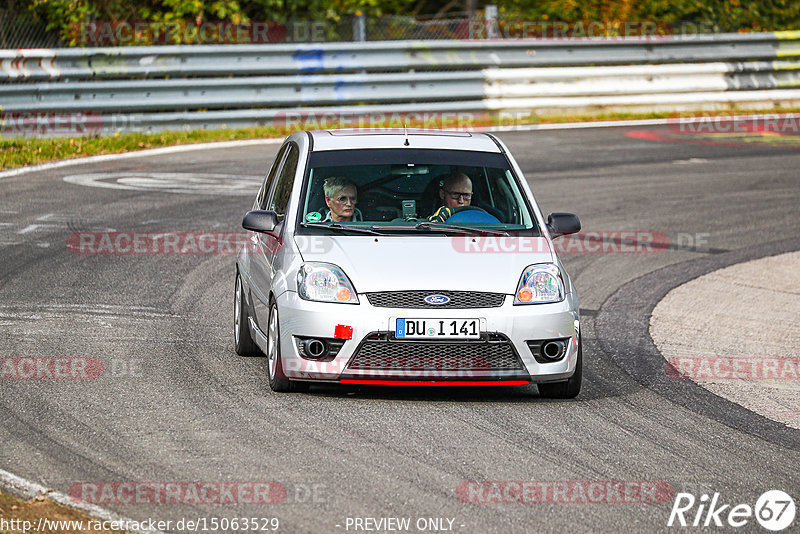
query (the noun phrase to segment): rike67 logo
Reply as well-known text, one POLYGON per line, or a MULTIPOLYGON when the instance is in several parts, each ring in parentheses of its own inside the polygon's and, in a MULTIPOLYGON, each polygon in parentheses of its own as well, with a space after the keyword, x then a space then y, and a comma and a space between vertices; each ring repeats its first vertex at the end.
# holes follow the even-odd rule
POLYGON ((781 531, 793 524, 796 513, 796 505, 791 496, 781 490, 769 490, 761 495, 753 507, 749 504, 726 504, 722 499, 720 493, 716 492, 711 496, 704 494, 698 499, 691 493, 677 492, 667 524, 668 527, 676 526, 685 527, 740 527, 750 524, 753 516, 761 527, 774 532, 781 531))

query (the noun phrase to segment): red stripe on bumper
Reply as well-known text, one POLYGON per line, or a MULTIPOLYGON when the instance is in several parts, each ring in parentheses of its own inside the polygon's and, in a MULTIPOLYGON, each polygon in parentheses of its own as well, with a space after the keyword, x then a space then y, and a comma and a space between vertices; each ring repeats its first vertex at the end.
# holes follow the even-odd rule
POLYGON ((395 380, 381 380, 359 379, 341 379, 339 383, 346 384, 371 385, 388 385, 411 386, 487 386, 510 385, 528 385, 530 381, 522 380, 504 380, 482 381, 417 381, 395 380))

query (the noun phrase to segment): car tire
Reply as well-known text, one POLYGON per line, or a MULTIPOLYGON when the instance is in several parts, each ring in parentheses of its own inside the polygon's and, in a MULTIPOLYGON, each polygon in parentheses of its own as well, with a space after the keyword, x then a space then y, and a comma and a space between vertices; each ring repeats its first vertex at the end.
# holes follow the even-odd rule
POLYGON ((267 331, 267 341, 268 377, 270 389, 275 392, 306 391, 309 385, 305 382, 292 381, 285 376, 282 364, 280 345, 280 327, 278 317, 278 308, 276 302, 272 301, 270 305, 269 320, 267 331))
POLYGON ((251 336, 249 321, 249 315, 244 294, 244 288, 242 283, 241 276, 237 270, 235 285, 234 308, 234 330, 235 352, 241 356, 259 356, 263 355, 251 336))
POLYGON ((565 399, 574 398, 580 393, 582 380, 582 342, 579 337, 578 346, 578 352, 574 374, 568 379, 564 381, 537 384, 541 398, 565 399))

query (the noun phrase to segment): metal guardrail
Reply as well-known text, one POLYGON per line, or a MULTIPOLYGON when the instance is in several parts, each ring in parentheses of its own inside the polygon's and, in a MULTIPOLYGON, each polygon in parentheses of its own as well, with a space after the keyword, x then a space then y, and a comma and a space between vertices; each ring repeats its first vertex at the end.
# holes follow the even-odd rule
POLYGON ((287 73, 368 72, 457 69, 471 70, 490 67, 511 67, 645 64, 723 61, 769 60, 779 57, 800 57, 800 32, 772 32, 752 34, 728 34, 664 37, 567 40, 425 41, 393 41, 362 43, 334 43, 319 45, 225 45, 50 49, 0 50, 0 79, 85 79, 143 77, 283 74, 287 73))
POLYGON ((469 72, 326 75, 273 77, 203 78, 186 79, 84 82, 66 84, 46 83, 34 85, 0 85, 0 102, 6 110, 53 111, 90 109, 97 111, 143 111, 176 108, 190 109, 194 108, 215 109, 237 107, 267 107, 339 104, 356 104, 368 102, 438 101, 445 95, 454 100, 481 100, 484 95, 483 87, 484 75, 479 71, 469 72))
POLYGON ((371 114, 556 109, 580 108, 722 104, 737 102, 800 102, 800 32, 771 33, 683 36, 666 38, 559 41, 526 40, 506 41, 407 41, 310 45, 233 45, 66 49, 0 50, 0 105, 5 113, 85 113, 115 120, 100 120, 102 132, 118 129, 151 130, 267 124, 300 110, 305 114, 367 115, 371 114))
POLYGON ((450 101, 479 101, 484 98, 512 98, 589 96, 796 88, 800 86, 800 61, 777 65, 773 62, 752 62, 737 64, 715 63, 605 67, 490 69, 462 72, 330 75, 305 76, 84 82, 66 84, 46 83, 34 85, 0 85, 0 99, 6 111, 79 111, 89 109, 98 112, 127 112, 152 111, 180 107, 186 109, 219 109, 235 107, 261 107, 323 105, 356 105, 364 103, 438 102, 446 95, 450 101))
POLYGON ((486 93, 489 97, 506 98, 544 96, 595 96, 616 94, 627 95, 654 93, 675 93, 770 89, 800 87, 800 62, 780 62, 708 63, 598 67, 511 69, 485 70, 484 74, 487 82, 486 93))

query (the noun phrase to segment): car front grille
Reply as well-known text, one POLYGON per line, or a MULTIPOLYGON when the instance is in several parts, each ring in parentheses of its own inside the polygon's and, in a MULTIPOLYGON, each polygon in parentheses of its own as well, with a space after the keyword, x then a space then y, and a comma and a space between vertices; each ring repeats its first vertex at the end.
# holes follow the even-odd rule
POLYGON ((375 307, 394 308, 433 308, 448 309, 489 308, 502 306, 506 296, 501 293, 462 291, 411 290, 407 291, 365 293, 370 304, 375 307), (432 295, 442 295, 447 297, 451 300, 445 304, 429 304, 423 299, 432 295))
POLYGON ((353 370, 410 371, 483 371, 524 370, 524 366, 509 340, 500 334, 485 334, 482 340, 453 342, 431 341, 391 341, 387 333, 377 333, 369 336, 362 342, 346 367, 353 370))

